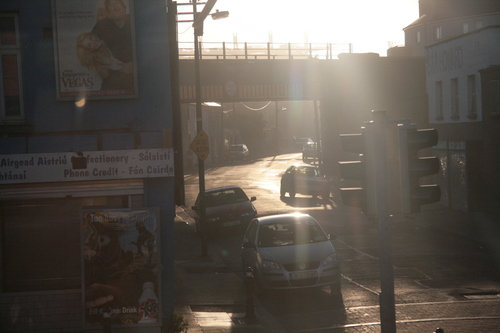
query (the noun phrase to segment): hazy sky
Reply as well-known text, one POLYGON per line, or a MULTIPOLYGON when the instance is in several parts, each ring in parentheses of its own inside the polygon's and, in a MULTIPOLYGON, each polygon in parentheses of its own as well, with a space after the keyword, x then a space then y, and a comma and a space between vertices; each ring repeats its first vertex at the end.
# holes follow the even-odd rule
MULTIPOLYGON (((265 43, 269 41, 269 35, 272 34, 273 42, 278 43, 352 43, 355 52, 375 52, 385 55, 389 44, 394 45, 404 45, 404 34, 402 29, 407 26, 418 18, 418 0, 259 0, 218 0, 212 12, 216 9, 230 11, 229 17, 222 20, 212 20, 209 16, 205 21, 202 42, 232 42, 235 34, 239 43, 265 43)), ((179 41, 193 42, 193 31, 189 23, 179 23, 179 41)), ((180 6, 179 11, 189 11, 189 6, 180 6)))

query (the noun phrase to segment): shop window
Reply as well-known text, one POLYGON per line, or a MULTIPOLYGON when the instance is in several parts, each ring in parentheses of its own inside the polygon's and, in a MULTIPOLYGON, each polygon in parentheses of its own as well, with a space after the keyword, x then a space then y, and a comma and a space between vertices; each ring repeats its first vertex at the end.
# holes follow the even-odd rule
POLYGON ((26 292, 48 290, 81 289, 81 261, 80 218, 81 204, 75 201, 65 201, 55 203, 0 206, 2 278, 2 292, 26 292))
POLYGON ((451 117, 453 120, 457 120, 460 118, 459 111, 459 91, 458 78, 453 78, 451 81, 451 117))
POLYGON ((22 122, 24 118, 21 73, 21 49, 19 40, 18 25, 18 18, 16 14, 8 13, 0 13, 0 123, 4 124, 13 123, 18 123, 22 122))
POLYGON ((467 78, 468 100, 468 112, 467 117, 471 119, 476 119, 477 117, 477 105, 476 80, 476 76, 474 75, 469 75, 467 78))
POLYGON ((436 102, 435 106, 436 112, 436 120, 443 120, 443 98, 442 81, 437 81, 435 87, 435 92, 436 102))

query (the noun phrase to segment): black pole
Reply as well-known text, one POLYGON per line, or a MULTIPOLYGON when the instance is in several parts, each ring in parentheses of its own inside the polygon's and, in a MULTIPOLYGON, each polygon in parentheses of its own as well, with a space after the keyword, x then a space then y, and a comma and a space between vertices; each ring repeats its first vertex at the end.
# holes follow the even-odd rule
POLYGON ((245 275, 246 297, 246 308, 245 321, 252 322, 256 320, 255 309, 254 307, 255 303, 255 297, 254 293, 255 285, 255 280, 254 273, 251 267, 247 267, 245 270, 245 275))
MULTIPOLYGON (((199 219, 201 231, 201 238, 202 256, 206 257, 208 252, 205 226, 206 218, 205 193, 205 183, 204 164, 204 160, 198 157, 199 188, 200 203, 199 212, 199 219)), ((194 35, 195 67, 196 95, 196 104, 197 132, 200 133, 203 129, 203 124, 201 100, 202 99, 201 92, 200 67, 200 60, 198 40, 199 27, 195 26, 194 29, 194 35)), ((196 22, 197 10, 197 0, 193 0, 193 12, 196 22)))
POLYGON ((168 16, 168 31, 169 53, 171 84, 172 106, 173 136, 174 160, 174 167, 175 171, 174 178, 174 201, 177 206, 185 206, 185 191, 184 176, 183 153, 182 126, 181 106, 180 99, 179 66, 179 60, 177 32, 177 1, 167 0, 168 16))

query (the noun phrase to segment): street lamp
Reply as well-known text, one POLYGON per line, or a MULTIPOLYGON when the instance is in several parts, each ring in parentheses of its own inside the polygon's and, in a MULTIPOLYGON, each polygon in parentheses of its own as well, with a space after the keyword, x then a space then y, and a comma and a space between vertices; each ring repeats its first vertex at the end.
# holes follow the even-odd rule
MULTIPOLYGON (((202 106, 200 71, 199 36, 203 36, 203 23, 205 19, 209 14, 217 0, 208 0, 200 13, 197 12, 197 0, 192 0, 194 20, 193 24, 194 32, 194 47, 195 69, 195 84, 196 106, 196 127, 198 135, 203 129, 202 106)), ((200 199, 199 206, 199 219, 201 230, 201 236, 202 256, 206 257, 208 252, 207 245, 206 231, 205 227, 206 219, 205 188, 204 160, 198 156, 199 189, 199 195, 200 199)), ((227 12, 222 12, 222 14, 217 15, 218 12, 212 15, 213 20, 226 17, 230 14, 227 12)))

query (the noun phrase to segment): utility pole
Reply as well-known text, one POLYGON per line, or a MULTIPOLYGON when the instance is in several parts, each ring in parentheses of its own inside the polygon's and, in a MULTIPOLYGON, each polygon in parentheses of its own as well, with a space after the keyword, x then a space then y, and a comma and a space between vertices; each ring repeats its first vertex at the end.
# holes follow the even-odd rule
POLYGON ((381 293, 379 297, 380 309, 381 331, 384 333, 396 333, 395 297, 394 288, 394 279, 392 249, 391 230, 388 195, 388 177, 387 172, 388 168, 387 157, 387 117, 385 109, 378 111, 372 111, 373 115, 374 144, 373 149, 374 154, 376 206, 379 238, 381 286, 381 293))
POLYGON ((185 206, 185 192, 184 177, 183 152, 182 129, 181 104, 180 101, 179 74, 179 60, 177 30, 177 2, 170 0, 167 1, 168 15, 168 23, 169 55, 171 79, 172 110, 173 132, 174 164, 175 173, 174 176, 174 200, 176 205, 181 206, 185 206))

